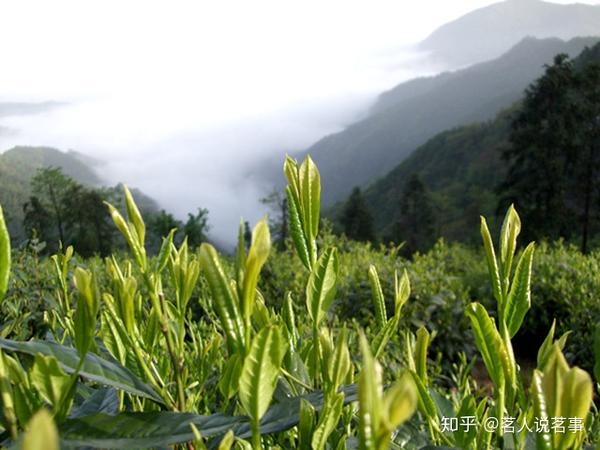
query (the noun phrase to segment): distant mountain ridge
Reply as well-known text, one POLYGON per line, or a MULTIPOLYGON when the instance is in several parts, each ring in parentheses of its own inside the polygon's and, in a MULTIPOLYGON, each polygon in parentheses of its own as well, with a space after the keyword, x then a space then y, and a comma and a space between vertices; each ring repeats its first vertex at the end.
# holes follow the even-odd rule
MULTIPOLYGON (((506 165, 501 158, 501 151, 508 146, 512 120, 519 113, 520 101, 502 111, 492 120, 454 128, 439 133, 417 149, 405 160, 394 168, 385 176, 376 181, 364 190, 365 199, 373 214, 376 232, 381 236, 389 236, 400 215, 400 202, 405 184, 412 175, 418 175, 430 193, 439 221, 435 235, 451 240, 480 239, 471 231, 479 229, 477 225, 480 213, 491 219, 492 225, 498 226, 500 218, 497 214, 498 200, 496 189, 503 180, 506 172, 506 165)), ((600 42, 593 47, 585 50, 573 61, 575 67, 580 69, 589 64, 600 64, 600 42)), ((341 203, 328 212, 331 218, 339 215, 341 203)))
POLYGON ((419 49, 429 53, 431 57, 439 63, 453 67, 459 67, 496 58, 522 39, 528 36, 540 38, 555 37, 566 40, 579 36, 600 36, 600 5, 574 4, 559 4, 536 0, 507 0, 478 9, 440 27, 419 44, 419 49))
POLYGON ((340 132, 323 138, 301 155, 310 154, 318 164, 323 178, 323 203, 327 206, 346 197, 354 186, 365 185, 384 175, 435 134, 447 129, 470 123, 488 120, 520 98, 524 90, 532 81, 543 73, 543 66, 552 62, 554 56, 559 53, 566 53, 572 56, 579 54, 585 47, 594 45, 600 38, 578 38, 565 42, 556 38, 542 39, 526 38, 498 59, 457 71, 406 82, 381 95, 372 109, 371 115, 340 132))
MULTIPOLYGON (((30 181, 39 168, 52 167, 59 167, 65 175, 84 185, 99 188, 103 187, 103 182, 90 165, 94 161, 90 158, 74 151, 63 152, 54 148, 46 147, 31 147, 19 146, 6 151, 0 154, 0 204, 3 208, 11 236, 17 241, 24 239, 22 226, 23 216, 23 206, 29 199, 31 195, 30 181)), ((159 208, 155 201, 137 189, 131 189, 141 211, 157 212, 159 208)), ((118 185, 115 189, 121 190, 118 185)))

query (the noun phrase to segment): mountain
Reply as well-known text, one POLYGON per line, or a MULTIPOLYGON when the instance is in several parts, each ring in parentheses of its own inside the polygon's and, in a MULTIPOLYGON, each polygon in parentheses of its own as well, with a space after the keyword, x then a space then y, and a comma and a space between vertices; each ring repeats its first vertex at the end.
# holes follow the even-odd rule
POLYGON ((480 214, 490 217, 495 217, 498 200, 494 190, 504 178, 505 168, 500 158, 501 150, 507 145, 511 122, 517 106, 513 107, 502 112, 493 120, 455 128, 436 135, 383 178, 372 185, 363 193, 373 215, 377 233, 382 236, 390 235, 394 223, 398 217, 399 202, 405 183, 413 174, 417 174, 430 192, 437 217, 443 219, 434 235, 451 240, 469 240, 472 236, 472 230, 476 230, 480 214))
POLYGON ((440 27, 419 44, 419 49, 429 53, 432 58, 441 64, 452 67, 459 67, 496 58, 526 36, 531 36, 539 38, 556 37, 566 40, 579 36, 600 36, 600 5, 570 4, 564 5, 536 0, 508 0, 478 9, 440 27))
MULTIPOLYGON (((98 188, 102 187, 102 181, 91 167, 96 162, 86 156, 73 151, 65 152, 50 147, 16 147, 0 154, 0 205, 2 205, 11 235, 17 242, 24 238, 22 229, 23 213, 23 204, 27 202, 31 194, 30 181, 39 168, 56 167, 62 169, 63 173, 84 185, 98 188)), ((132 189, 132 193, 142 213, 154 213, 159 211, 159 207, 154 200, 136 189, 132 189)), ((105 189, 111 191, 118 200, 117 204, 122 201, 122 190, 121 186, 105 189)))
POLYGON ((73 152, 65 153, 55 149, 46 147, 16 147, 0 154, 0 203, 4 210, 9 228, 12 236, 20 236, 23 216, 22 206, 28 200, 31 193, 30 184, 31 179, 39 168, 48 167, 60 167, 65 174, 84 184, 97 186, 101 183, 95 172, 80 160, 77 153, 73 152))
MULTIPOLYGON (((480 239, 473 231, 478 229, 479 214, 492 218, 492 226, 498 226, 498 199, 495 189, 505 179, 506 167, 501 158, 501 150, 507 146, 512 122, 520 107, 519 101, 501 112, 492 120, 454 128, 438 134, 414 151, 411 155, 382 178, 373 183, 364 191, 365 199, 374 217, 375 229, 380 236, 388 236, 399 217, 400 200, 406 182, 416 173, 430 193, 434 209, 439 221, 435 235, 452 240, 480 239)), ((591 63, 600 63, 600 42, 593 47, 586 49, 573 61, 575 68, 581 68, 591 63)), ((338 215, 341 209, 340 203, 327 214, 331 217, 338 215)))
POLYGON ((431 137, 444 130, 469 123, 488 120, 520 98, 528 84, 543 73, 543 65, 551 62, 557 53, 578 54, 586 47, 596 43, 599 38, 576 38, 567 42, 554 38, 544 39, 526 38, 498 59, 453 72, 446 73, 433 77, 422 78, 404 83, 381 95, 368 117, 335 134, 323 138, 305 152, 313 157, 317 163, 323 179, 323 201, 326 206, 346 197, 354 186, 364 185, 385 174, 431 137))

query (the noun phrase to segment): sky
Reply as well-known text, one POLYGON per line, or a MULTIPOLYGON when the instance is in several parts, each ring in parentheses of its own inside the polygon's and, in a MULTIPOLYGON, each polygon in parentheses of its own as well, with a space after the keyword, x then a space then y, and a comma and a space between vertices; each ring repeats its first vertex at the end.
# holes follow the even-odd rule
POLYGON ((16 131, 0 139, 0 152, 14 145, 51 145, 63 150, 73 149, 106 162, 98 168, 101 177, 111 183, 122 181, 142 189, 179 217, 198 207, 208 207, 213 237, 224 241, 234 234, 240 215, 254 222, 264 213, 256 202, 269 188, 268 183, 248 178, 249 166, 265 157, 280 158, 286 153, 301 150, 326 134, 336 131, 363 114, 376 94, 414 76, 439 70, 426 64, 410 47, 441 25, 479 7, 494 3, 487 0, 437 1, 361 0, 307 0, 296 2, 280 0, 220 1, 30 1, 0 2, 0 52, 3 64, 0 74, 0 101, 66 101, 70 105, 42 115, 5 118, 1 124, 16 131))

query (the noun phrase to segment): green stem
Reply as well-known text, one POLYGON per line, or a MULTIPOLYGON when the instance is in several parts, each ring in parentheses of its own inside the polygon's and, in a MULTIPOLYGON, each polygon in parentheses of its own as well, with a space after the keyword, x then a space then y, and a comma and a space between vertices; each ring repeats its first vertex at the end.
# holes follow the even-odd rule
POLYGON ((184 411, 186 403, 184 386, 183 382, 182 373, 183 364, 182 359, 178 357, 175 349, 172 335, 169 329, 168 317, 166 301, 164 296, 161 292, 159 295, 162 310, 160 315, 161 319, 161 330, 166 340, 168 353, 169 353, 175 374, 178 398, 178 411, 184 411))
POLYGON ((497 391, 497 397, 496 401, 498 425, 498 442, 501 448, 503 448, 503 432, 502 427, 504 414, 505 400, 505 387, 501 385, 497 391))
POLYGON ((4 355, 0 349, 0 394, 2 401, 4 419, 4 423, 9 430, 12 440, 15 441, 18 435, 17 426, 17 420, 14 408, 13 395, 11 386, 6 369, 4 355))
POLYGON ((319 381, 320 377, 320 343, 319 339, 318 326, 316 322, 313 325, 313 354, 314 380, 315 387, 318 388, 320 385, 319 381))
POLYGON ((260 425, 259 420, 255 419, 252 419, 252 446, 254 450, 261 450, 261 444, 260 425))
POLYGON ((283 368, 281 368, 281 370, 282 374, 291 380, 295 383, 298 384, 304 388, 308 390, 313 390, 312 386, 309 385, 300 380, 283 368))

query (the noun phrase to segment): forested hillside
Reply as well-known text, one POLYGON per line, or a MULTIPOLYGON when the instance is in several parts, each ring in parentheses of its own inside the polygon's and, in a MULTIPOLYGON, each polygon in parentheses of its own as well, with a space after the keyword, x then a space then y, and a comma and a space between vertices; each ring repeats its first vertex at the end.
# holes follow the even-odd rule
POLYGON ((370 116, 339 133, 325 137, 307 150, 319 165, 325 180, 323 201, 327 205, 342 199, 349 194, 353 187, 365 185, 384 175, 435 134, 451 128, 494 118, 497 113, 518 100, 529 83, 542 74, 544 64, 551 63, 554 56, 559 53, 566 53, 574 57, 586 47, 597 43, 597 38, 579 38, 566 42, 556 39, 539 39, 527 38, 497 60, 476 65, 459 71, 407 82, 382 95, 374 107, 370 116))
POLYGON ((23 205, 27 202, 31 194, 30 180, 36 174, 37 170, 44 167, 58 167, 68 176, 81 183, 87 185, 96 186, 100 184, 100 178, 84 163, 76 152, 70 152, 66 153, 49 147, 17 147, 0 154, 0 178, 2 182, 0 186, 0 202, 4 208, 10 230, 15 235, 22 236, 23 205))
MULTIPOLYGON (((19 242, 28 237, 24 228, 25 206, 33 195, 32 186, 32 180, 43 168, 57 168, 65 176, 82 187, 95 189, 101 191, 103 196, 110 198, 118 205, 124 207, 122 196, 122 186, 117 186, 110 188, 104 187, 101 179, 90 165, 86 156, 73 151, 65 152, 49 147, 17 147, 0 154, 0 203, 3 207, 8 226, 15 242, 19 242)), ((131 189, 142 212, 147 215, 159 213, 159 207, 155 201, 137 189, 131 189)), ((170 224, 175 223, 174 217, 170 216, 170 224)))
MULTIPOLYGON (((375 230, 381 238, 401 241, 403 234, 394 229, 402 218, 401 208, 406 204, 406 196, 411 195, 407 190, 408 181, 417 177, 422 186, 421 201, 420 210, 427 208, 435 211, 435 225, 430 238, 440 236, 453 240, 471 241, 479 239, 475 229, 481 213, 493 219, 498 216, 500 198, 499 189, 507 177, 507 163, 502 158, 502 153, 511 147, 510 137, 514 122, 522 111, 521 101, 503 111, 492 120, 450 129, 437 135, 418 148, 414 153, 385 176, 372 184, 364 192, 365 201, 373 216, 375 230)), ((572 63, 574 70, 579 71, 600 62, 600 43, 584 50, 572 63)), ((558 143, 558 133, 553 137, 546 137, 548 141, 541 151, 550 151, 552 146, 561 146, 566 152, 565 143, 558 143)), ((565 119, 557 115, 556 127, 565 127, 565 119)), ((331 214, 340 218, 342 205, 337 205, 331 214)), ((575 116, 573 127, 583 126, 582 119, 575 116)), ((528 178, 527 173, 520 173, 519 180, 528 178)), ((529 114, 520 120, 534 120, 529 114)), ((541 133, 542 126, 531 131, 541 133)), ((556 106, 557 113, 562 114, 561 108, 556 106)), ((543 83, 538 89, 547 89, 543 83)), ((555 185, 559 180, 551 180, 555 185)))

